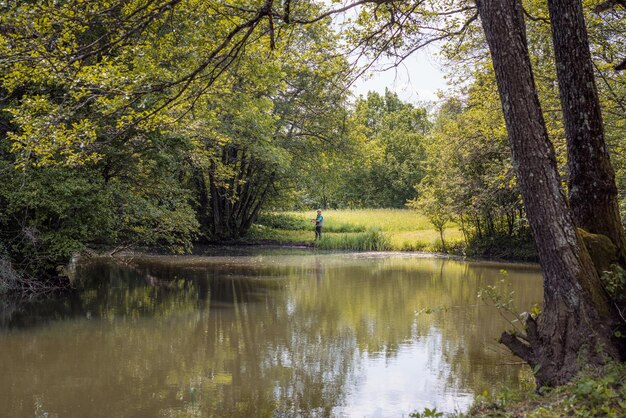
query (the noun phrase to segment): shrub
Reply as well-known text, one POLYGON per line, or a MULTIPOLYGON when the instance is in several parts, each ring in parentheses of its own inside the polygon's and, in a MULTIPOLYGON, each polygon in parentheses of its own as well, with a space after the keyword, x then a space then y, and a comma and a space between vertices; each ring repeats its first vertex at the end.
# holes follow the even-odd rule
POLYGON ((427 251, 429 246, 429 244, 425 242, 421 241, 413 241, 411 242, 407 241, 403 241, 399 249, 402 251, 412 252, 427 251))
POLYGON ((626 283, 626 270, 616 264, 612 264, 609 271, 604 271, 601 276, 601 280, 605 288, 611 297, 615 300, 623 300, 623 295, 624 287, 626 283))

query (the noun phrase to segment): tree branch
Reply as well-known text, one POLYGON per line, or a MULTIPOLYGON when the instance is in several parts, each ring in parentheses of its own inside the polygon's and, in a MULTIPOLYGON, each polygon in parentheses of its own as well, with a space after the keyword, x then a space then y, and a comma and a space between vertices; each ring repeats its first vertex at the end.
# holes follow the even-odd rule
POLYGON ((617 6, 617 5, 621 5, 622 7, 626 8, 626 0, 608 0, 601 3, 594 7, 594 10, 596 13, 600 13, 613 8, 617 6))
POLYGON ((507 332, 503 332, 499 341, 503 344, 514 354, 529 364, 534 368, 534 359, 533 352, 532 348, 528 345, 524 343, 517 337, 507 332))
POLYGON ((310 24, 315 23, 322 20, 327 17, 337 14, 345 12, 354 8, 360 5, 371 4, 379 4, 392 3, 398 0, 360 0, 342 7, 341 8, 333 9, 319 15, 312 19, 291 19, 291 23, 306 24, 310 24))

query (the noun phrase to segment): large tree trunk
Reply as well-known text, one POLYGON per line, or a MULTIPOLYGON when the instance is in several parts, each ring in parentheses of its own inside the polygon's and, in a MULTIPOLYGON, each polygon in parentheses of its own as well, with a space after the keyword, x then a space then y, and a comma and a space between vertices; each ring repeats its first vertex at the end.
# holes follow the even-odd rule
POLYGON ((563 110, 568 156, 569 179, 568 186, 570 206, 576 225, 594 234, 601 234, 609 237, 618 249, 618 257, 622 263, 626 262, 626 240, 619 212, 614 170, 611 165, 608 150, 605 142, 601 111, 596 85, 581 0, 548 0, 560 94, 563 110))
POLYGON ((536 90, 528 52, 523 12, 520 0, 477 0, 476 2, 492 58, 520 188, 528 217, 535 239, 544 277, 544 304, 543 311, 536 322, 530 318, 527 324, 527 336, 520 336, 504 333, 501 341, 534 368, 538 385, 556 385, 567 381, 585 364, 600 364, 606 357, 617 358, 619 351, 612 337, 615 314, 608 298, 601 288, 599 279, 589 255, 577 231, 560 185, 553 147, 549 140, 536 90))

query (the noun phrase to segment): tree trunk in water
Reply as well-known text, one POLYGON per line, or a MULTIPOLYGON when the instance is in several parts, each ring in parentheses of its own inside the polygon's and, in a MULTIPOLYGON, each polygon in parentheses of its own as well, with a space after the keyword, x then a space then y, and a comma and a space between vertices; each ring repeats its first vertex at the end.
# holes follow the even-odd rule
POLYGON ((567 143, 569 176, 568 185, 570 206, 576 225, 594 234, 601 234, 609 237, 618 249, 618 257, 622 263, 626 262, 626 240, 619 212, 615 176, 605 141, 601 111, 596 85, 581 0, 549 0, 548 2, 555 53, 556 67, 564 118, 565 131, 567 143))
POLYGON ((528 319, 526 337, 503 333, 502 342, 534 368, 538 385, 558 385, 571 379, 583 364, 600 364, 607 358, 618 358, 619 350, 612 336, 616 314, 601 287, 598 275, 577 231, 560 185, 553 147, 549 140, 535 86, 528 51, 522 5, 518 0, 476 0, 477 6, 492 58, 512 151, 512 156, 527 214, 535 239, 544 277, 544 308, 537 321, 528 319))

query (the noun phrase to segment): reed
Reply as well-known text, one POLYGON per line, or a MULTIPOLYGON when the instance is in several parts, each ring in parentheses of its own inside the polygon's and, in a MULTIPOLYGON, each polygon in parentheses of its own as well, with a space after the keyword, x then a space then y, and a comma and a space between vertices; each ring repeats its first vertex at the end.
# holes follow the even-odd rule
POLYGON ((364 232, 351 234, 344 234, 336 236, 326 236, 315 242, 315 247, 319 249, 328 250, 341 250, 364 251, 384 251, 390 249, 390 243, 389 239, 381 229, 371 229, 364 232))

